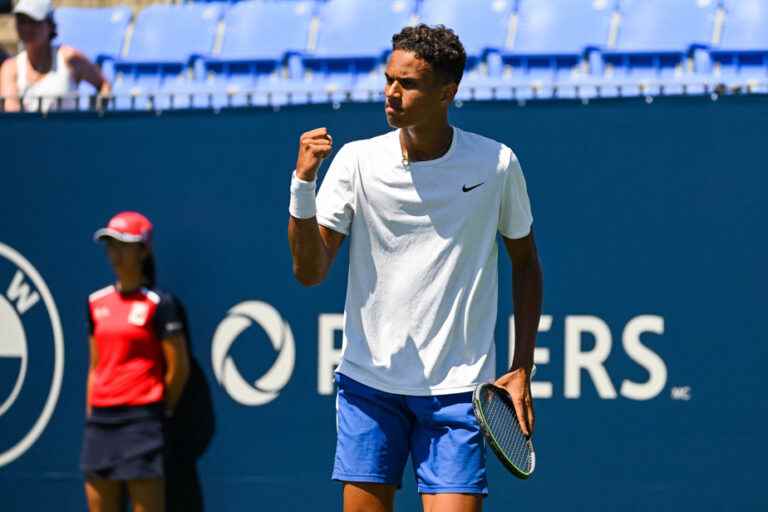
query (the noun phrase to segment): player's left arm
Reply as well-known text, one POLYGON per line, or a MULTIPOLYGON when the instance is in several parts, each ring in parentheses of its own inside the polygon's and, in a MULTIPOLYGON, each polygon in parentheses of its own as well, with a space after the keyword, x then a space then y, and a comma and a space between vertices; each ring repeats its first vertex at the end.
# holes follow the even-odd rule
POLYGON ((496 381, 496 385, 504 388, 509 392, 515 407, 519 422, 525 435, 532 435, 534 428, 535 418, 530 387, 531 371, 533 364, 533 354, 541 310, 543 290, 542 273, 534 237, 533 230, 527 236, 517 239, 502 237, 512 264, 512 284, 514 308, 515 338, 515 350, 512 367, 496 381))

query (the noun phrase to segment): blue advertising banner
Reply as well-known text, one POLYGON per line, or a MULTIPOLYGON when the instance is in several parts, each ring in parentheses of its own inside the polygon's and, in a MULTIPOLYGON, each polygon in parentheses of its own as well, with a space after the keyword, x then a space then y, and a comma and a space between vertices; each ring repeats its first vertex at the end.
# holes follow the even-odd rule
MULTIPOLYGON (((159 285, 184 302, 197 370, 176 425, 175 458, 168 478, 173 510, 340 510, 341 487, 330 479, 335 443, 334 367, 339 358, 348 258, 344 249, 324 284, 306 289, 293 279, 286 232, 289 182, 301 131, 327 125, 338 150, 344 143, 388 130, 379 104, 347 104, 247 110, 95 115, 5 116, 0 123, 4 152, 0 183, 0 488, 4 510, 84 510, 83 478, 78 465, 83 430, 88 349, 85 314, 86 296, 113 280, 103 249, 90 238, 118 210, 143 211, 154 223, 159 285)), ((467 103, 452 110, 452 123, 506 143, 516 151, 527 179, 545 282, 545 299, 536 352, 537 470, 531 481, 515 480, 489 454, 490 492, 484 510, 500 511, 518 507, 545 510, 766 510, 768 499, 760 471, 768 450, 763 434, 768 408, 765 392, 768 351, 763 327, 768 176, 765 157, 768 98, 704 98, 536 103, 467 103)), ((511 342, 511 272, 502 248, 497 348, 499 370, 507 367, 511 342)), ((396 501, 399 510, 419 510, 410 467, 396 501)))

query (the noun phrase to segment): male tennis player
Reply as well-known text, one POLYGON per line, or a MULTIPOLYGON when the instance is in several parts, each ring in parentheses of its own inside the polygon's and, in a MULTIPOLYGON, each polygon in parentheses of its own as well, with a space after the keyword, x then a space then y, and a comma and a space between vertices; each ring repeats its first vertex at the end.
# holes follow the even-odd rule
POLYGON ((394 494, 410 454, 425 512, 480 511, 487 490, 483 439, 471 406, 471 391, 480 382, 493 380, 495 369, 494 332, 497 310, 498 277, 496 235, 500 232, 512 262, 516 341, 513 367, 496 381, 512 395, 523 432, 533 432, 534 418, 530 388, 530 373, 541 302, 541 271, 531 228, 532 218, 524 178, 514 153, 503 144, 449 125, 447 113, 461 79, 467 56, 456 34, 444 27, 407 27, 393 37, 393 50, 386 68, 385 115, 394 132, 344 145, 334 159, 316 198, 315 179, 319 165, 332 151, 332 138, 324 127, 302 134, 291 190, 289 234, 295 277, 307 286, 322 282, 344 238, 350 236, 350 257, 344 331, 345 350, 337 372, 337 443, 333 478, 343 482, 344 511, 392 511, 394 494))

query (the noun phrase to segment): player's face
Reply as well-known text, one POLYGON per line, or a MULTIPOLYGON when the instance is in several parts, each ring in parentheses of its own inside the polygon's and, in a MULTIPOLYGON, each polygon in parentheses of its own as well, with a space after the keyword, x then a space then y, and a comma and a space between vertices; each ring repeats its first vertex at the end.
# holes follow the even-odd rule
POLYGON ((426 123, 435 118, 444 116, 456 90, 456 84, 445 84, 436 74, 430 64, 416 56, 413 52, 401 50, 394 50, 390 57, 385 72, 386 84, 384 92, 385 96, 385 112, 388 124, 393 127, 404 128, 426 123))
POLYGON ((143 244, 123 242, 109 237, 106 241, 106 251, 111 265, 114 271, 118 276, 140 272, 142 263, 147 251, 143 244))

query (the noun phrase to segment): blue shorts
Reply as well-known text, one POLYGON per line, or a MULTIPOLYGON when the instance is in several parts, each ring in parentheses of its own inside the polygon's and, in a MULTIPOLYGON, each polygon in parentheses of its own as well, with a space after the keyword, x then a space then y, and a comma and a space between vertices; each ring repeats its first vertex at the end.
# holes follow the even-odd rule
POLYGON ((337 374, 337 445, 332 479, 341 481, 391 484, 400 486, 406 461, 411 456, 419 493, 446 493, 487 494, 487 489, 484 439, 472 410, 471 392, 437 396, 412 396, 393 394, 374 389, 341 374, 337 374))

